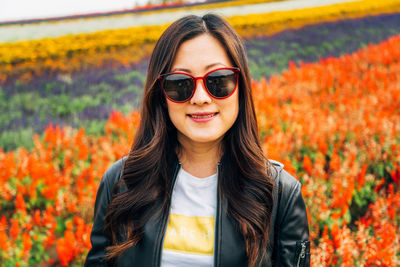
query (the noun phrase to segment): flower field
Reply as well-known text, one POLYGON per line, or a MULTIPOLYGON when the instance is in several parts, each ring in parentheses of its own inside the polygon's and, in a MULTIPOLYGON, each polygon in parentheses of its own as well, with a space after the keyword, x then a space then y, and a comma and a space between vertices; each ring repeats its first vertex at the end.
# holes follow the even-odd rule
MULTIPOLYGON (((41 133, 50 122, 56 125, 78 127, 83 126, 89 134, 104 134, 104 124, 112 110, 118 110, 126 114, 133 108, 138 106, 149 55, 156 39, 167 25, 146 26, 127 29, 103 31, 91 34, 79 34, 56 38, 0 44, 0 124, 0 146, 6 151, 11 151, 22 145, 28 148, 33 147, 32 134, 41 133)), ((245 38, 245 44, 248 50, 251 73, 256 80, 278 73, 287 68, 289 60, 300 62, 316 61, 319 57, 338 56, 344 53, 350 53, 370 43, 377 43, 389 37, 400 33, 400 0, 383 0, 379 2, 372 0, 364 0, 360 2, 354 2, 290 11, 275 12, 267 16, 259 15, 237 16, 230 18, 230 22, 245 38)), ((260 0, 247 0, 238 2, 256 2, 260 0)))
MULTIPOLYGON (((46 74, 35 78, 30 83, 25 83, 18 79, 0 85, 3 89, 0 98, 9 104, 0 106, 0 128, 5 129, 0 135, 0 146, 7 151, 13 150, 22 144, 26 147, 33 147, 33 142, 31 137, 33 133, 42 133, 47 125, 51 122, 56 125, 66 125, 77 127, 83 126, 89 134, 104 134, 104 124, 112 110, 118 110, 126 114, 133 108, 138 106, 147 66, 147 60, 142 60, 137 63, 118 67, 111 64, 103 65, 102 69, 91 69, 83 70, 73 74, 65 74, 59 73, 55 75, 46 74)), ((297 63, 304 62, 316 62, 320 57, 339 56, 346 53, 351 53, 371 43, 378 43, 393 35, 400 34, 400 13, 380 15, 348 20, 342 20, 307 26, 300 29, 288 30, 273 35, 248 38, 244 40, 249 58, 250 70, 253 78, 258 80, 262 77, 269 77, 274 74, 278 74, 287 68, 289 60, 297 63)))
MULTIPOLYGON (((286 170, 296 176, 302 183, 302 191, 308 210, 311 238, 312 266, 400 266, 400 13, 386 11, 383 5, 375 9, 357 5, 364 13, 354 17, 354 11, 340 12, 341 16, 296 29, 291 21, 276 34, 263 31, 265 25, 247 26, 258 35, 245 36, 245 45, 249 56, 260 134, 266 157, 283 162, 286 170)), ((49 57, 22 59, 15 56, 8 64, 0 47, 0 70, 3 78, 0 87, 0 266, 82 266, 90 245, 90 231, 97 188, 104 172, 115 161, 127 154, 140 118, 135 109, 139 104, 151 44, 140 53, 129 56, 130 51, 123 38, 105 51, 75 47, 82 52, 49 57), (97 51, 102 62, 82 67, 82 61, 95 59, 97 51), (127 60, 121 65, 118 60, 127 60)), ((41 53, 60 53, 55 50, 37 51, 41 53)), ((57 38, 44 43, 55 43, 63 39, 57 38)))

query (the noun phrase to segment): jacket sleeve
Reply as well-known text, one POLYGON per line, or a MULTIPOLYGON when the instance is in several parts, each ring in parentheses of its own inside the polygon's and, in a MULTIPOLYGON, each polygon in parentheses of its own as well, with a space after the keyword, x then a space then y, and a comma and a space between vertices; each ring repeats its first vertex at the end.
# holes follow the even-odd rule
POLYGON ((95 203, 94 214, 94 218, 93 225, 90 238, 92 246, 86 258, 84 267, 101 266, 108 266, 107 262, 104 258, 105 252, 105 248, 111 244, 110 240, 105 236, 103 232, 105 224, 104 221, 107 207, 110 202, 112 190, 114 182, 116 182, 120 175, 122 163, 118 162, 110 167, 103 176, 98 189, 95 203))
POLYGON ((280 181, 282 190, 281 199, 279 206, 279 214, 280 212, 277 236, 277 246, 278 250, 277 257, 277 266, 310 266, 310 252, 309 229, 305 204, 301 192, 301 184, 293 177, 282 169, 280 181))

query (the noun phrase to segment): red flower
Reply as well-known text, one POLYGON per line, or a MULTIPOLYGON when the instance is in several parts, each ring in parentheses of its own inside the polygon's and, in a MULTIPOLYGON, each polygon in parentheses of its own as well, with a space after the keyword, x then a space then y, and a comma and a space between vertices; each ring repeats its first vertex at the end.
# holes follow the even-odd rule
POLYGON ((59 258, 62 265, 63 266, 68 266, 68 265, 74 258, 75 257, 76 245, 75 237, 72 231, 68 230, 64 232, 64 237, 58 240, 57 241, 57 253, 59 258))
POLYGON ((310 175, 312 174, 313 166, 311 160, 308 156, 309 155, 305 155, 303 159, 303 169, 310 175))
POLYGON ((11 223, 10 233, 11 237, 15 240, 18 236, 20 232, 20 227, 19 223, 17 219, 10 219, 11 223))
POLYGON ((23 233, 22 237, 23 243, 23 250, 26 255, 30 250, 31 250, 32 246, 31 236, 27 233, 25 233, 27 232, 23 233))
POLYGON ((22 195, 22 193, 18 192, 16 197, 15 202, 16 209, 25 214, 26 212, 26 205, 24 199, 22 195))

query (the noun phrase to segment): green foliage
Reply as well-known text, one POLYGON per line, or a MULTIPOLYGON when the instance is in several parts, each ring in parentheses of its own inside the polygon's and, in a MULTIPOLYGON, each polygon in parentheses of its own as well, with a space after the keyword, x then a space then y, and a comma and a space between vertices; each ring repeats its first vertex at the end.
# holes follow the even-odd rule
POLYGON ((144 84, 145 80, 145 77, 142 72, 141 72, 134 70, 124 74, 118 74, 114 76, 114 77, 116 81, 123 82, 127 84, 133 82, 131 81, 137 80, 144 84))
POLYGON ((104 128, 105 120, 99 120, 93 119, 95 120, 89 120, 81 121, 83 128, 85 128, 88 135, 101 135, 105 134, 104 128))
POLYGON ((26 148, 29 149, 33 147, 33 141, 32 137, 34 133, 34 132, 31 127, 26 127, 28 128, 23 128, 16 131, 8 130, 0 132, 0 149, 2 148, 7 150, 7 148, 12 148, 21 146, 26 148))

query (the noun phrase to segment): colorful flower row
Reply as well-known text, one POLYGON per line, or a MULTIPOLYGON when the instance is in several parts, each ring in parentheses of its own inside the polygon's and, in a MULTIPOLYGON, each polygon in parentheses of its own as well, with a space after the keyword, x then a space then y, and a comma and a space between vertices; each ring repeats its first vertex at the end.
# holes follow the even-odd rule
POLYGON ((400 34, 400 13, 395 13, 352 19, 329 22, 305 26, 299 29, 288 30, 269 36, 254 37, 249 39, 245 39, 245 45, 249 60, 252 77, 258 80, 262 77, 269 77, 274 74, 279 74, 287 67, 290 60, 297 63, 302 62, 317 62, 320 58, 331 57, 337 57, 346 53, 352 53, 364 47, 369 44, 376 44, 394 35, 400 34))
MULTIPOLYGON (((197 10, 212 9, 236 6, 245 5, 265 3, 272 2, 278 2, 283 0, 228 0, 214 0, 208 1, 200 0, 195 2, 191 1, 191 2, 180 0, 167 0, 160 3, 148 3, 142 6, 138 6, 132 9, 126 9, 122 11, 116 11, 108 13, 96 14, 93 17, 91 14, 87 15, 69 16, 61 19, 64 21, 79 19, 86 21, 89 21, 94 18, 98 18, 100 16, 107 16, 112 15, 116 17, 128 16, 133 13, 135 14, 139 13, 142 15, 166 13, 177 12, 184 10, 197 10)), ((47 21, 47 19, 42 20, 40 19, 37 20, 39 22, 45 21, 50 24, 53 20, 56 22, 60 20, 58 18, 54 18, 47 21)), ((36 20, 28 20, 30 22, 36 22, 36 20)))
MULTIPOLYGON (((155 42, 167 25, 146 26, 117 30, 110 30, 89 34, 80 34, 55 38, 4 44, 0 45, 0 84, 16 78, 25 81, 29 81, 34 77, 44 74, 65 73, 71 73, 89 68, 96 69, 100 68, 106 64, 112 64, 116 66, 125 66, 136 62, 148 56, 155 42)), ((269 35, 290 28, 297 28, 310 24, 349 18, 353 18, 386 13, 400 12, 400 0, 384 0, 380 1, 368 0, 359 1, 299 10, 283 11, 257 15, 235 16, 228 19, 238 32, 245 38, 257 35, 269 35)))
POLYGON ((195 10, 214 9, 228 7, 245 5, 256 4, 284 1, 285 0, 227 0, 229 1, 223 0, 216 0, 214 1, 213 0, 209 1, 196 3, 182 3, 178 5, 174 6, 173 4, 169 5, 169 8, 165 9, 153 10, 146 10, 147 7, 152 8, 152 5, 146 6, 143 8, 143 12, 141 14, 164 13, 176 12, 184 10, 195 10))
POLYGON ((128 13, 140 13, 142 14, 147 13, 151 13, 152 11, 156 11, 176 9, 178 10, 182 8, 193 6, 197 5, 202 3, 186 3, 182 0, 165 0, 159 3, 147 3, 143 5, 136 6, 130 9, 125 9, 122 11, 116 11, 97 13, 83 14, 66 16, 58 17, 53 17, 41 19, 14 20, 8 21, 1 21, 0 25, 18 24, 31 23, 38 23, 44 22, 48 23, 55 22, 61 20, 65 21, 77 19, 84 19, 88 20, 94 17, 105 16, 113 15, 116 16, 122 15, 128 13))
MULTIPOLYGON (((284 162, 286 170, 299 178, 303 185, 302 190, 308 208, 312 241, 312 266, 398 266, 400 245, 400 141, 398 137, 400 130, 400 49, 400 34, 378 45, 371 45, 358 52, 340 57, 323 59, 318 63, 309 63, 296 66, 293 62, 287 72, 253 84, 254 95, 263 147, 268 158, 284 162)), ((100 179, 105 170, 116 160, 127 154, 140 119, 136 112, 127 117, 115 111, 106 125, 106 136, 96 137, 87 135, 84 130, 75 131, 68 128, 48 127, 42 139, 34 137, 35 146, 30 152, 22 148, 8 153, 0 152, 0 261, 7 265, 33 266, 50 264, 66 266, 74 264, 81 265, 90 246, 89 237, 93 212, 93 205, 100 179)))

